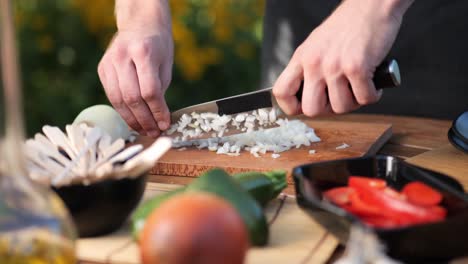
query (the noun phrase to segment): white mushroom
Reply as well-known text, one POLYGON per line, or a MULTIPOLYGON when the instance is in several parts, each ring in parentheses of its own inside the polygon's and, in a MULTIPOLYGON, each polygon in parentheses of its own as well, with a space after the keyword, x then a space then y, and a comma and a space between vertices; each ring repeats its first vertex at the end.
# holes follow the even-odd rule
POLYGON ((41 134, 35 135, 34 139, 28 139, 25 144, 28 161, 28 170, 32 179, 42 184, 60 186, 75 183, 89 183, 108 178, 135 177, 146 171, 150 170, 154 164, 171 146, 171 140, 163 136, 144 151, 142 145, 135 145, 125 148, 125 142, 122 138, 112 141, 111 136, 99 127, 90 127, 85 123, 78 123, 66 126, 67 134, 65 135, 58 127, 44 126, 43 130, 47 137, 41 134))

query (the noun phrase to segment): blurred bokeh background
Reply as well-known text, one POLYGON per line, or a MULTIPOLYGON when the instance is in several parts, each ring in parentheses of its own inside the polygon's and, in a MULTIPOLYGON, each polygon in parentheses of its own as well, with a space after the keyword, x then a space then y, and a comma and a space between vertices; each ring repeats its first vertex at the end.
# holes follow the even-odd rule
MULTIPOLYGON (((21 60, 26 122, 28 134, 32 135, 40 130, 43 125, 48 124, 63 127, 66 123, 71 123, 76 115, 87 106, 100 103, 108 103, 96 72, 98 63, 115 31, 114 8, 114 0, 15 0, 15 14, 21 60)), ((188 105, 256 89, 260 78, 260 49, 264 1, 246 0, 169 0, 171 8, 175 46, 175 58, 172 84, 165 95, 171 111, 188 105)))

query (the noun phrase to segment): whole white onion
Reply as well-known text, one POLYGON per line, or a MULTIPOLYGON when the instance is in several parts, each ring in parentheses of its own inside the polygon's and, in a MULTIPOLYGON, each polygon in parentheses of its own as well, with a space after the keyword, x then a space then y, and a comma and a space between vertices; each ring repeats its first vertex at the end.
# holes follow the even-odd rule
POLYGON ((125 140, 129 139, 131 133, 129 127, 116 110, 110 106, 106 105, 96 105, 83 109, 78 115, 72 124, 85 123, 90 126, 97 126, 104 130, 111 136, 112 142, 120 138, 125 140))

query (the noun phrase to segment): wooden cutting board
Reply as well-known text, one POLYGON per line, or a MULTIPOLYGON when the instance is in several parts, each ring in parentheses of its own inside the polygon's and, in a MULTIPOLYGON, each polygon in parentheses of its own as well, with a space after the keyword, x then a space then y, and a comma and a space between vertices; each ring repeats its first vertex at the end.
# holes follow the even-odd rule
MULTIPOLYGON (((246 264, 280 263, 305 264, 324 263, 328 260, 338 244, 338 241, 329 233, 298 207, 293 196, 280 195, 278 199, 270 203, 265 210, 265 214, 268 220, 270 228, 270 238, 268 246, 260 248, 251 248, 247 254, 246 264)), ((79 239, 76 250, 79 261, 97 263, 120 264, 136 264, 140 263, 140 255, 138 246, 132 239, 128 226, 125 226, 118 231, 110 235, 92 238, 79 239)), ((174 189, 180 186, 167 184, 153 183, 149 183, 145 192, 145 199, 174 189)))
POLYGON ((440 148, 429 151, 406 160, 407 162, 432 170, 451 176, 459 181, 464 187, 466 192, 468 192, 468 154, 462 152, 451 145, 448 144, 440 148))
MULTIPOLYGON (((309 147, 303 147, 283 152, 279 158, 273 159, 270 153, 257 158, 246 152, 241 152, 240 156, 230 156, 217 154, 206 149, 202 150, 191 148, 181 151, 174 149, 171 150, 160 159, 151 172, 151 174, 177 176, 186 176, 195 177, 201 174, 205 171, 216 167, 224 169, 230 173, 234 173, 246 171, 266 171, 274 169, 285 169, 291 172, 294 167, 303 164, 314 162, 346 158, 359 157, 368 154, 375 154, 392 135, 391 124, 379 124, 333 121, 321 121, 302 118, 307 125, 315 129, 316 134, 321 138, 321 142, 314 143, 309 147), (344 149, 335 149, 344 143, 351 146, 344 149), (311 149, 315 150, 316 154, 308 154, 311 149)), ((142 144, 150 144, 151 140, 145 137, 142 144)), ((291 176, 288 182, 292 182, 291 176)))

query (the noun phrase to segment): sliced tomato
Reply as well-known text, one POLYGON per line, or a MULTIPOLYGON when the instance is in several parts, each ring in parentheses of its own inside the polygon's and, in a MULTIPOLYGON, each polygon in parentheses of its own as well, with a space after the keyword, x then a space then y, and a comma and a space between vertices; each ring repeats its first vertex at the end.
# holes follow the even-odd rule
POLYGON ((394 219, 398 219, 403 222, 408 223, 417 223, 430 221, 438 218, 431 211, 426 208, 415 205, 399 198, 394 197, 394 195, 389 195, 385 190, 373 188, 368 185, 364 184, 360 184, 355 188, 358 193, 363 201, 376 207, 380 208, 383 214, 394 219))
POLYGON ((431 206, 426 208, 429 209, 434 216, 436 220, 444 220, 447 215, 447 210, 441 206, 435 205, 436 206, 431 206))
POLYGON ((394 198, 401 200, 406 201, 407 199, 406 195, 395 190, 389 187, 387 187, 383 189, 384 193, 394 198))
POLYGON ((442 200, 442 194, 437 191, 431 187, 421 182, 411 182, 405 185, 402 190, 402 193, 406 195, 409 201, 414 204, 424 206, 431 206, 439 204, 442 200))
MULTIPOLYGON (((390 228, 401 227, 421 223, 433 222, 443 220, 447 214, 447 210, 440 206, 432 204, 436 199, 433 197, 431 203, 426 202, 422 204, 410 200, 410 196, 414 195, 414 190, 420 190, 420 186, 412 187, 401 193, 387 186, 385 181, 381 179, 369 178, 357 176, 351 176, 349 179, 349 187, 342 187, 334 188, 324 192, 325 198, 329 200, 358 217, 365 223, 371 226, 381 228, 390 228)), ((441 197, 436 203, 440 203, 441 197)), ((428 196, 435 196, 429 193, 428 196)))
POLYGON ((371 216, 367 217, 362 217, 362 221, 366 224, 373 227, 384 228, 394 228, 402 226, 402 224, 392 219, 385 217, 380 216, 380 217, 372 216, 374 217, 371 216))
POLYGON ((353 188, 349 187, 337 187, 326 191, 323 193, 324 197, 335 204, 339 205, 343 205, 351 203, 349 198, 351 193, 354 193, 355 191, 353 188))
POLYGON ((379 189, 382 189, 386 187, 386 183, 384 180, 376 178, 372 178, 357 176, 350 176, 348 181, 348 185, 355 188, 363 186, 367 186, 379 189))
POLYGON ((347 209, 350 213, 354 214, 357 216, 375 216, 382 215, 382 211, 379 207, 372 205, 374 204, 367 203, 362 200, 357 192, 356 191, 352 193, 351 193, 349 197, 349 198, 351 202, 347 209))

